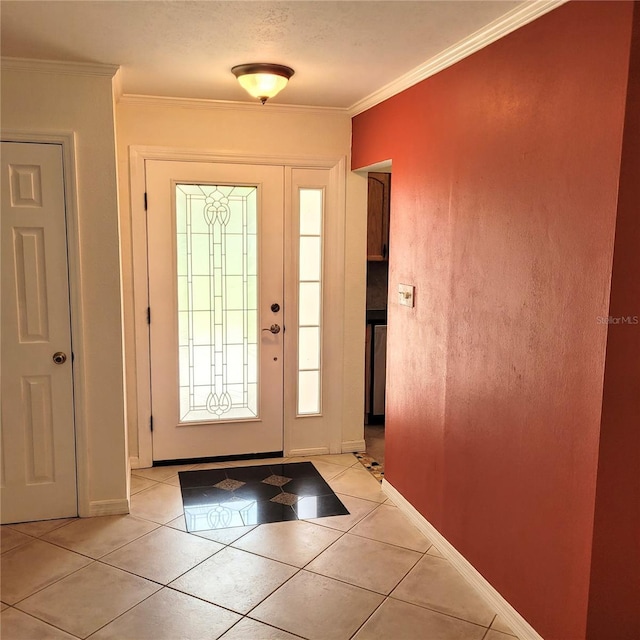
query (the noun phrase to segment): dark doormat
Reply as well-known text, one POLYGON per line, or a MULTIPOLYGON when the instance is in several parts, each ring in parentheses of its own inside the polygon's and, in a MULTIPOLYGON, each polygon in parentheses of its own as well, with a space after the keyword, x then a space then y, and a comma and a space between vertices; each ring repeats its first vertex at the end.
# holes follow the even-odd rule
POLYGON ((348 511, 311 462, 300 462, 179 472, 179 476, 187 531, 191 532, 302 519, 309 519, 339 515, 349 515, 348 511))

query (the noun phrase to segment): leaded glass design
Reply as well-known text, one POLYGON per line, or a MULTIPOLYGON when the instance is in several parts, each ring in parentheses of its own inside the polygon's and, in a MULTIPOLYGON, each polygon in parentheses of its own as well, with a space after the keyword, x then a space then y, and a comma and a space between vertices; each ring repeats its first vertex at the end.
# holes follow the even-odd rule
POLYGON ((299 193, 299 249, 298 314, 298 372, 297 411, 298 415, 318 415, 321 410, 321 338, 322 260, 323 201, 324 193, 323 189, 300 188, 299 193))
POLYGON ((180 422, 206 422, 256 418, 258 414, 257 213, 257 187, 251 186, 177 184, 176 189, 177 278, 178 302, 180 422))

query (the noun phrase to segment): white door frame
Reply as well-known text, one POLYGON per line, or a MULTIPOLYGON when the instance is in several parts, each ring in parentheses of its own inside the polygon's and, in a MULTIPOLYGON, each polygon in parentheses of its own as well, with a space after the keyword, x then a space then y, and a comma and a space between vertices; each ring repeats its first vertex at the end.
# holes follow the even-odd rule
MULTIPOLYGON (((344 264, 345 176, 346 158, 342 156, 305 156, 230 154, 212 150, 192 149, 178 149, 169 147, 131 146, 129 150, 131 233, 134 304, 135 373, 136 381, 138 457, 130 457, 131 468, 152 467, 152 437, 149 421, 151 413, 149 327, 147 322, 148 292, 147 253, 147 229, 144 199, 145 189, 145 161, 149 160, 276 165, 292 168, 317 168, 332 169, 338 177, 334 184, 335 201, 330 204, 335 207, 343 226, 332 236, 339 265, 339 273, 343 274, 344 264)), ((336 420, 329 435, 329 446, 325 449, 314 450, 313 453, 340 453, 342 445, 342 420, 336 420)), ((291 435, 285 408, 284 429, 284 454, 310 455, 311 451, 292 452, 291 435)), ((341 290, 336 297, 339 307, 333 310, 341 317, 344 304, 344 277, 338 278, 341 290)), ((285 171, 285 209, 290 206, 288 189, 290 185, 285 171)), ((342 387, 342 376, 338 376, 330 381, 337 389, 342 387)), ((288 267, 286 263, 287 248, 285 245, 285 273, 288 267)), ((338 338, 342 344, 342 335, 338 338)))
POLYGON ((73 356, 73 405, 76 451, 76 468, 78 515, 82 517, 88 517, 95 514, 91 512, 89 486, 88 435, 85 404, 86 392, 83 309, 82 300, 82 277, 80 259, 79 209, 78 202, 76 164, 76 137, 74 132, 70 131, 36 132, 10 129, 2 131, 2 141, 20 143, 43 143, 56 144, 62 146, 65 215, 67 242, 72 350, 73 356))

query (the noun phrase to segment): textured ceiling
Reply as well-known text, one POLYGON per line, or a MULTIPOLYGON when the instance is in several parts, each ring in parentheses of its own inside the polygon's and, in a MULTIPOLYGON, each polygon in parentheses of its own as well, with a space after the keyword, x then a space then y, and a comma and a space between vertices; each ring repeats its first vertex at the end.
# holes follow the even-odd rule
POLYGON ((274 62, 292 66, 297 72, 287 88, 273 102, 302 105, 348 107, 520 5, 521 1, 497 0, 416 1, 340 1, 322 0, 286 2, 220 1, 120 1, 26 1, 3 0, 0 4, 1 22, 1 51, 3 56, 122 65, 122 92, 132 94, 246 101, 250 99, 229 71, 233 65, 250 62, 274 62))

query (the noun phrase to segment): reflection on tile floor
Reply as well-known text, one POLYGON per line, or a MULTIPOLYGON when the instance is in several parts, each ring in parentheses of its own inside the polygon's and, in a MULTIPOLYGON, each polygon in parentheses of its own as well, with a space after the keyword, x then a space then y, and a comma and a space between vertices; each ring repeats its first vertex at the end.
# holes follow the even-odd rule
MULTIPOLYGON (((482 602, 459 573, 387 498, 380 485, 351 454, 313 457, 314 465, 351 513, 332 517, 305 518, 321 512, 326 498, 288 489, 295 478, 278 464, 305 461, 309 458, 184 465, 132 471, 132 514, 9 525, 1 527, 0 620, 3 640, 37 639, 74 640, 176 640, 180 638, 207 638, 223 640, 448 640, 516 640, 514 634, 489 605, 482 602), (299 496, 294 506, 271 503, 291 510, 298 520, 186 533, 177 473, 188 470, 222 470, 232 467, 268 467, 272 470, 265 491, 299 496)), ((222 473, 211 486, 229 478, 245 484, 232 490, 242 492, 256 477, 222 473)))
POLYGON ((274 464, 184 471, 178 472, 184 507, 186 530, 191 533, 210 530, 304 519, 311 519, 333 516, 349 515, 349 512, 311 462, 293 462, 274 464))

